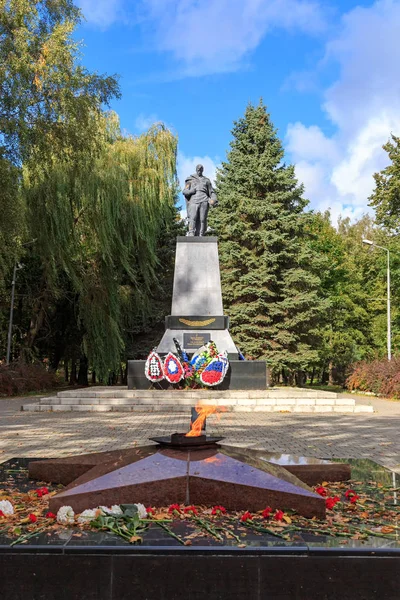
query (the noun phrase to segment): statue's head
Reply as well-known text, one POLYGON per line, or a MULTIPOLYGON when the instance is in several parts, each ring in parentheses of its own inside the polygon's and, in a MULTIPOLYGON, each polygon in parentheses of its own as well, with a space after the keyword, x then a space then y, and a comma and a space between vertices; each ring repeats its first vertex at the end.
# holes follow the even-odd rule
POLYGON ((203 165, 199 164, 196 167, 196 172, 199 177, 201 177, 203 173, 204 169, 203 165))

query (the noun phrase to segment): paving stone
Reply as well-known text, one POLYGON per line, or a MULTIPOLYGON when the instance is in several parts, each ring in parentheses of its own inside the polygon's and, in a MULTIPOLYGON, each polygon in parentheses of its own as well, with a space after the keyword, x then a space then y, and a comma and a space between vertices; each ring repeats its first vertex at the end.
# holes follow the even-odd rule
MULTIPOLYGON (((254 410, 244 412, 228 411, 220 415, 220 419, 213 415, 207 419, 207 430, 209 434, 225 436, 225 443, 245 447, 252 447, 278 453, 286 453, 323 458, 369 458, 400 471, 400 402, 389 402, 384 400, 355 397, 356 406, 373 404, 377 412, 344 412, 349 406, 334 406, 332 412, 292 412, 292 406, 288 406, 289 412, 284 411, 285 406, 276 407, 280 412, 273 412, 270 405, 254 405, 254 410)), ((127 405, 129 412, 120 412, 117 405, 112 405, 112 412, 99 412, 71 411, 71 405, 39 405, 38 398, 29 397, 22 399, 0 399, 0 462, 15 456, 54 457, 87 452, 97 452, 109 449, 125 448, 148 443, 148 437, 166 435, 178 431, 188 431, 190 418, 190 406, 180 408, 186 412, 173 413, 165 407, 157 411, 138 412, 135 405, 127 405), (21 404, 40 406, 40 411, 20 411, 21 404), (44 412, 50 407, 53 412, 44 412)), ((216 395, 218 403, 222 399, 216 395)))

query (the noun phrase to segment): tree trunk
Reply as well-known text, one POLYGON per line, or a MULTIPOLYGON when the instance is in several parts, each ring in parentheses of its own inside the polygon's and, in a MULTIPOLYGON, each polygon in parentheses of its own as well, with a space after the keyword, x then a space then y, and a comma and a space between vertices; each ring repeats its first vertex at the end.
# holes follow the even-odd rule
POLYGON ((122 363, 120 369, 121 385, 127 385, 127 371, 126 367, 124 370, 122 363))
POLYGON ((77 369, 76 360, 73 358, 71 362, 71 366, 70 377, 69 385, 75 385, 77 382, 77 369))
POLYGON ((42 328, 45 318, 49 301, 49 293, 46 288, 38 298, 33 308, 33 313, 31 317, 29 328, 22 348, 21 349, 21 357, 26 358, 30 357, 37 336, 42 328))
POLYGON ((96 383, 96 375, 95 371, 92 371, 91 378, 91 382, 94 386, 96 383))
POLYGON ((329 377, 328 379, 329 385, 334 385, 334 368, 333 363, 331 360, 329 363, 329 377))
POLYGON ((88 378, 88 360, 86 356, 82 355, 80 358, 79 366, 78 383, 80 385, 88 386, 89 385, 88 378))
POLYGON ((304 387, 305 381, 305 372, 301 370, 300 370, 296 372, 296 378, 295 376, 297 386, 302 387, 304 387))
POLYGON ((69 376, 69 374, 68 361, 65 361, 64 364, 64 377, 66 382, 68 382, 69 376))
POLYGON ((312 386, 314 381, 315 373, 315 366, 313 366, 310 382, 310 386, 312 386))

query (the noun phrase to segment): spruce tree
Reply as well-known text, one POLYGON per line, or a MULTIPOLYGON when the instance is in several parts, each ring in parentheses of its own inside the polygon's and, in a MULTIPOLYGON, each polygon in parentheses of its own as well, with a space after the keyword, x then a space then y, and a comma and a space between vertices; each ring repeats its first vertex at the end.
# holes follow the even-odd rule
POLYGON ((302 373, 317 357, 317 325, 326 304, 319 296, 318 257, 312 248, 308 223, 309 216, 304 211, 308 201, 303 198, 303 186, 298 184, 293 166, 285 164, 283 147, 264 104, 261 100, 257 107, 249 103, 243 118, 234 123, 231 149, 217 174, 218 209, 212 213, 210 221, 218 235, 225 312, 230 316, 232 337, 248 359, 265 359, 276 374, 282 372, 291 382, 296 374, 302 380, 302 373))

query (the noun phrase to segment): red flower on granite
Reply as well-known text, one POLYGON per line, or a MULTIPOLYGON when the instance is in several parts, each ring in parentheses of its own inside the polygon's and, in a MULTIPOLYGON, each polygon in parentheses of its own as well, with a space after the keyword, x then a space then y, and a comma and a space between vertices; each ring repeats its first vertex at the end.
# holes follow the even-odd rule
POLYGON ((197 515, 198 513, 196 507, 193 505, 192 505, 184 508, 184 513, 187 514, 197 515))
POLYGON ((268 506, 261 513, 263 518, 266 519, 270 517, 271 516, 272 508, 268 506))
POLYGON ((28 519, 29 517, 30 522, 35 523, 37 520, 37 516, 34 514, 32 513, 28 515, 28 519))
POLYGON ((348 500, 349 498, 350 497, 356 494, 356 492, 355 491, 350 489, 351 490, 347 490, 344 495, 345 495, 345 496, 348 500))
POLYGON ((148 507, 147 506, 146 511, 148 515, 152 515, 155 514, 155 509, 152 507, 148 507))
POLYGON ((324 497, 327 495, 327 491, 325 487, 321 486, 319 486, 315 488, 315 492, 320 495, 324 497))
POLYGON ((226 508, 220 505, 217 505, 212 508, 211 514, 214 515, 221 515, 226 513, 226 508))
POLYGON ((248 511, 246 511, 242 516, 240 520, 243 522, 246 522, 247 520, 251 520, 253 519, 253 515, 248 511))
POLYGON ((330 510, 334 510, 333 509, 336 504, 336 503, 340 501, 340 498, 337 496, 333 497, 326 498, 325 502, 326 504, 326 508, 330 510))
POLYGON ((45 516, 46 516, 46 518, 56 519, 56 514, 53 513, 49 511, 50 512, 47 512, 45 516))
POLYGON ((345 497, 353 504, 357 503, 355 502, 361 497, 353 490, 347 490, 345 493, 345 497))
POLYGON ((277 521, 282 521, 284 516, 284 512, 281 510, 277 510, 273 518, 277 521))
POLYGON ((169 507, 168 512, 171 514, 175 513, 180 514, 181 514, 180 504, 171 504, 169 507))

